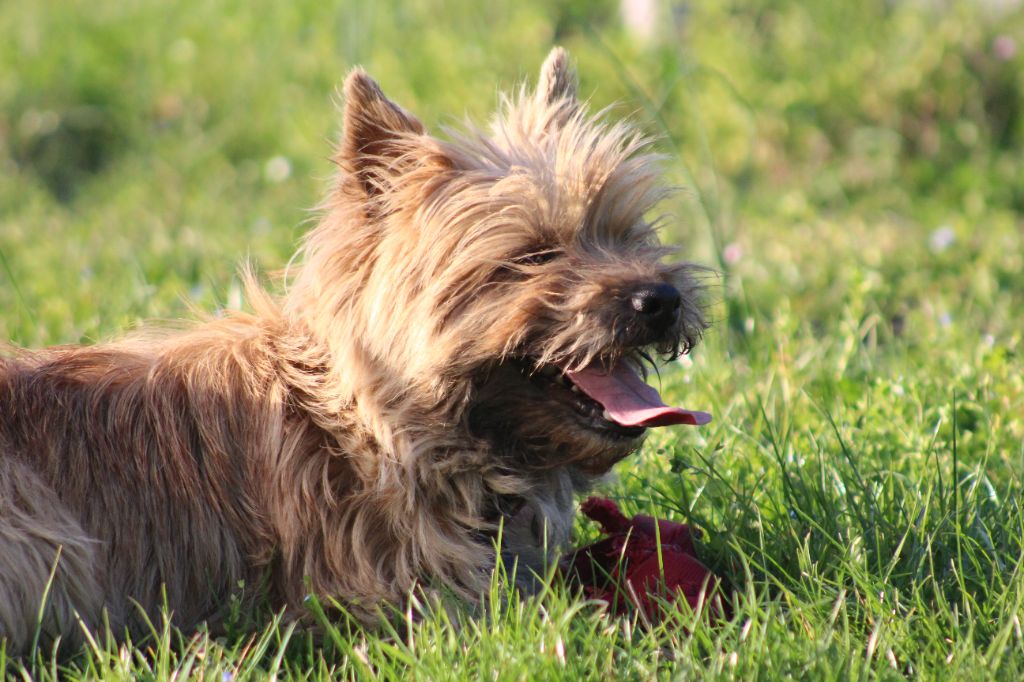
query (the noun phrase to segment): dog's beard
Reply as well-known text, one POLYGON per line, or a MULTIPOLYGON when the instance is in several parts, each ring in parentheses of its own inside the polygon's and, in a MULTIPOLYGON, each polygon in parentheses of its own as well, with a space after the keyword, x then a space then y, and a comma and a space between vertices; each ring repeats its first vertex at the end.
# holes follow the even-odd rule
POLYGON ((709 419, 709 415, 664 405, 655 389, 644 384, 638 371, 640 363, 632 358, 625 358, 610 366, 601 366, 600 361, 579 370, 566 370, 554 365, 537 365, 528 359, 516 359, 500 363, 483 373, 469 417, 470 427, 474 434, 488 441, 500 455, 521 466, 543 469, 571 464, 590 474, 603 474, 617 462, 639 448, 648 427, 675 424, 703 424, 709 419))

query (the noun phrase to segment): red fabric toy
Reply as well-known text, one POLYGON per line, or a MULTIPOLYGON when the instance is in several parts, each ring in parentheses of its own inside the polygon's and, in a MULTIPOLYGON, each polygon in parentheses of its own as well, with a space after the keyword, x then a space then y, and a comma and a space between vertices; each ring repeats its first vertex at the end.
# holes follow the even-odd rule
MULTIPOLYGON (((642 610, 650 620, 656 618, 659 610, 659 600, 672 601, 681 593, 696 612, 706 598, 715 594, 719 581, 698 559, 690 530, 686 525, 639 514, 628 520, 611 500, 591 497, 580 506, 583 513, 600 524, 607 537, 565 555, 561 563, 563 574, 581 586, 587 597, 606 601, 615 615, 624 614, 629 603, 642 610), (659 570, 658 543, 660 534, 661 561, 665 571, 659 570)), ((710 610, 713 616, 724 615, 721 600, 715 599, 710 610)))

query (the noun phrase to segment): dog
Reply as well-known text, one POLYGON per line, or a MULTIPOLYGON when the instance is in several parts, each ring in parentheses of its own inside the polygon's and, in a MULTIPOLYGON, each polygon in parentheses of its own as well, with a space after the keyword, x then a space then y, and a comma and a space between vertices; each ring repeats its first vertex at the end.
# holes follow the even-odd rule
POLYGON ((535 91, 524 86, 504 99, 491 126, 432 136, 358 67, 345 80, 342 140, 336 153, 337 177, 280 293, 267 293, 252 275, 246 275, 250 311, 224 314, 177 332, 151 332, 102 345, 31 350, 8 348, 0 364, 0 635, 12 652, 25 652, 39 631, 43 642, 76 642, 85 627, 132 634, 167 608, 182 629, 223 618, 229 600, 262 600, 274 608, 299 615, 309 594, 336 600, 362 620, 379 619, 381 603, 402 603, 417 586, 441 585, 464 598, 478 597, 498 561, 517 561, 518 573, 540 570, 570 535, 575 496, 640 446, 647 427, 708 422, 709 414, 667 406, 643 378, 654 353, 671 356, 690 351, 707 327, 699 267, 665 260, 673 251, 659 243, 651 210, 663 196, 657 155, 634 126, 587 113, 565 52, 556 47, 546 59, 535 91))

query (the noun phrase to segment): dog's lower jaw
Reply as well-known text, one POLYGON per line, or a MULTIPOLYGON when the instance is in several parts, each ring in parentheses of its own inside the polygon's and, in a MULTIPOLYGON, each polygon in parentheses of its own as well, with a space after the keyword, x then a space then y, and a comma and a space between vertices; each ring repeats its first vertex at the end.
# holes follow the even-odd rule
POLYGON ((645 434, 644 428, 619 428, 593 413, 601 406, 566 387, 555 377, 529 371, 521 362, 503 362, 490 367, 477 381, 471 405, 465 411, 465 430, 472 437, 487 443, 494 457, 516 471, 534 472, 551 470, 569 466, 591 477, 603 475, 617 462, 639 449, 645 434))

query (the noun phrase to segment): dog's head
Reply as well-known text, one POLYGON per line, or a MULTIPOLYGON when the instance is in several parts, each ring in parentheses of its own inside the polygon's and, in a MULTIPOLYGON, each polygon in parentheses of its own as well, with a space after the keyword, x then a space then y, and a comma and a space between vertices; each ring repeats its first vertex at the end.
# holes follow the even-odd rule
POLYGON ((574 461, 599 472, 636 448, 646 427, 674 423, 703 423, 708 415, 667 407, 639 377, 652 354, 675 356, 694 347, 705 327, 699 284, 692 266, 665 262, 671 250, 659 244, 649 212, 662 195, 657 157, 649 152, 647 141, 626 123, 609 124, 589 115, 576 96, 576 80, 563 50, 555 49, 544 64, 538 87, 506 98, 489 131, 449 132, 445 141, 427 134, 418 120, 385 97, 376 83, 359 69, 345 83, 344 138, 336 160, 342 172, 323 219, 306 244, 306 262, 294 288, 293 306, 305 309, 318 332, 330 338, 338 361, 369 367, 384 395, 375 397, 380 406, 408 401, 440 412, 442 423, 466 430, 527 465, 548 466, 574 461))

